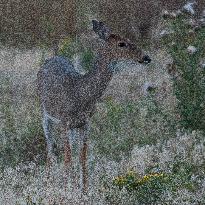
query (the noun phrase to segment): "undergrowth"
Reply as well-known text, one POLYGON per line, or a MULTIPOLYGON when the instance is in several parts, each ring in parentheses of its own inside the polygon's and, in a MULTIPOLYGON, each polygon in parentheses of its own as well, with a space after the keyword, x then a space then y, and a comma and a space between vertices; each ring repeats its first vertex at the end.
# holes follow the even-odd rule
POLYGON ((141 146, 148 145, 153 145, 160 141, 162 142, 170 138, 175 136, 176 131, 177 127, 177 121, 173 112, 159 105, 151 93, 149 96, 136 102, 128 101, 130 102, 118 103, 114 102, 112 99, 108 99, 104 104, 100 105, 99 111, 94 117, 92 121, 92 126, 91 139, 95 142, 97 149, 98 154, 108 157, 111 159, 118 160, 122 159, 123 156, 128 156, 132 150, 133 146, 137 144, 141 146))
POLYGON ((173 20, 169 20, 168 25, 172 29, 173 33, 165 37, 163 41, 173 59, 174 65, 176 68, 177 73, 177 77, 173 79, 174 81, 174 86, 175 94, 177 98, 178 102, 178 111, 181 117, 181 126, 187 129, 197 130, 195 129, 205 130, 205 125, 204 127, 205 119, 203 114, 205 111, 205 69, 200 66, 200 62, 205 58, 205 27, 199 29, 194 32, 186 23, 191 17, 184 15, 173 20), (195 53, 191 54, 186 50, 190 46, 194 46, 197 50, 195 53))

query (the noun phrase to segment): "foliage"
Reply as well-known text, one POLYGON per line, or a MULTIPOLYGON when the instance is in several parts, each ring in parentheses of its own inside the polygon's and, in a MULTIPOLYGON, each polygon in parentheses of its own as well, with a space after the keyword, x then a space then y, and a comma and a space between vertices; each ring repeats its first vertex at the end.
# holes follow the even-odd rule
POLYGON ((164 177, 164 174, 162 173, 153 173, 139 177, 138 178, 137 173, 131 170, 124 175, 116 177, 113 181, 114 185, 118 186, 121 190, 124 187, 129 191, 137 190, 139 187, 151 181, 155 181, 153 180, 164 177))
POLYGON ((0 168, 13 167, 22 162, 36 161, 37 163, 41 163, 45 161, 45 156, 46 150, 42 127, 40 123, 40 118, 39 105, 37 100, 31 103, 34 103, 28 106, 25 102, 18 106, 17 101, 15 105, 13 100, 15 95, 13 85, 11 78, 6 76, 2 75, 1 85, 1 89, 3 96, 2 100, 0 104, 0 112, 3 118, 2 119, 1 129, 0 131, 2 142, 0 146, 0 168), (26 111, 27 116, 23 116, 23 112, 19 117, 18 108, 19 110, 21 105, 25 112, 26 111))
POLYGON ((72 39, 74 38, 67 38, 63 40, 60 46, 59 56, 60 55, 61 55, 70 59, 71 59, 75 56, 73 55, 79 55, 80 57, 81 65, 85 71, 90 71, 93 67, 94 59, 94 55, 93 51, 89 48, 85 48, 82 44, 78 38, 72 39))
POLYGON ((137 147, 133 152, 138 152, 137 156, 133 154, 134 159, 126 164, 124 169, 122 164, 105 159, 96 160, 97 165, 90 173, 91 184, 88 195, 83 200, 81 191, 77 189, 73 190, 69 183, 65 193, 64 168, 63 164, 59 163, 54 166, 49 177, 47 171, 44 166, 37 166, 35 163, 23 164, 18 165, 14 168, 6 168, 0 171, 0 204, 30 204, 34 203, 39 204, 47 204, 50 202, 58 204, 78 204, 83 201, 87 204, 91 203, 102 205, 106 204, 119 205, 140 205, 155 204, 159 205, 188 204, 204 204, 204 170, 205 166, 204 161, 204 136, 200 133, 195 132, 187 134, 183 134, 173 139, 168 140, 162 144, 160 142, 155 145, 149 146, 137 147), (146 165, 143 173, 139 172, 139 166, 144 162, 146 165), (156 155, 157 159, 154 168, 152 159, 148 155, 156 155))
POLYGON ((130 171, 123 176, 119 176, 115 178, 113 182, 115 186, 117 186, 121 189, 124 187, 129 193, 135 195, 136 198, 139 204, 150 204, 158 202, 160 202, 161 196, 166 189, 167 189, 167 185, 169 178, 170 177, 165 175, 167 174, 159 173, 153 173, 145 175, 141 177, 138 177, 136 172, 130 171))
POLYGON ((7 136, 5 137, 11 138, 11 136, 16 134, 15 126, 14 122, 14 118, 12 100, 12 93, 11 91, 12 87, 12 83, 10 78, 8 77, 3 77, 5 78, 1 79, 1 83, 0 86, 3 98, 2 99, 0 110, 1 114, 2 113, 4 120, 4 124, 6 125, 2 128, 2 132, 3 136, 1 137, 7 136))
POLYGON ((21 136, 17 138, 16 136, 12 136, 12 137, 6 140, 6 143, 0 146, 1 150, 0 157, 0 162, 1 168, 9 167, 13 167, 19 164, 20 163, 34 161, 39 164, 45 163, 46 159, 46 148, 45 141, 42 129, 40 125, 38 123, 34 122, 30 123, 29 122, 24 126, 26 126, 25 128, 21 130, 21 136))
POLYGON ((59 55, 60 55, 64 56, 68 58, 72 58, 74 55, 75 54, 81 49, 81 47, 78 41, 78 39, 73 39, 69 37, 66 38, 61 42, 59 50, 59 55))
POLYGON ((122 103, 117 103, 110 99, 109 98, 101 108, 101 112, 96 113, 92 121, 92 127, 91 138, 96 144, 96 148, 97 152, 101 155, 106 156, 112 159, 119 160, 124 156, 128 156, 132 150, 133 146, 137 144, 141 146, 149 144, 149 145, 156 144, 157 140, 163 141, 170 138, 174 136, 177 126, 173 113, 158 104, 153 96, 150 95, 136 102, 130 101, 122 103))
POLYGON ((181 117, 181 124, 184 128, 188 129, 197 130, 195 129, 205 130, 205 119, 203 114, 205 110, 205 71, 200 65, 200 61, 205 58, 205 42, 204 38, 205 32, 205 27, 195 31, 190 31, 190 26, 186 24, 188 20, 186 16, 181 16, 169 22, 169 27, 175 32, 164 38, 164 43, 172 57, 178 73, 178 77, 174 79, 174 84, 175 94, 178 100, 178 111, 181 117), (187 52, 187 48, 191 45, 197 48, 197 52, 191 54, 187 52))
POLYGON ((176 195, 179 190, 187 190, 194 194, 199 187, 199 182, 192 179, 193 174, 199 174, 199 170, 201 169, 201 166, 197 167, 192 166, 194 165, 189 164, 182 160, 177 162, 173 164, 173 167, 171 173, 150 173, 140 177, 137 173, 133 171, 129 171, 123 175, 114 178, 113 182, 114 186, 110 186, 110 192, 113 192, 115 186, 118 187, 118 191, 114 191, 118 193, 126 190, 127 196, 139 204, 169 204, 169 200, 165 199, 164 197, 168 193, 172 193, 173 196, 176 195))
POLYGON ((107 177, 107 181, 102 181, 103 186, 102 190, 104 194, 108 204, 123 204, 127 201, 127 204, 141 204, 139 205, 148 204, 187 204, 204 203, 203 194, 204 196, 204 162, 203 158, 204 140, 204 135, 193 133, 188 135, 186 134, 176 137, 176 139, 170 139, 163 143, 159 143, 154 146, 146 146, 139 148, 138 146, 133 152, 133 160, 128 163, 130 165, 126 166, 127 171, 123 170, 123 171, 118 170, 118 174, 114 174, 113 178, 107 177), (156 159, 154 165, 152 159, 153 154, 156 159), (145 168, 143 172, 140 171, 140 166, 145 168), (128 167, 132 167, 129 171, 128 167))
POLYGON ((94 54, 92 50, 88 48, 86 49, 84 49, 82 53, 82 67, 87 71, 89 71, 93 69, 94 58, 94 54))

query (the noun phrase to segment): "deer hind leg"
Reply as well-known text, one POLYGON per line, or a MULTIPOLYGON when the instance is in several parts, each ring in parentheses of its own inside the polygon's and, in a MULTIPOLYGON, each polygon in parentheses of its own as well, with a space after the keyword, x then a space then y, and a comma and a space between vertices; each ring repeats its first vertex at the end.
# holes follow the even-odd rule
POLYGON ((54 165, 53 164, 55 160, 55 157, 53 151, 53 140, 51 132, 52 130, 52 122, 48 117, 48 116, 44 114, 43 119, 43 128, 46 139, 47 147, 47 162, 48 166, 54 165))
POLYGON ((62 127, 61 131, 62 139, 64 139, 64 161, 65 171, 66 177, 71 176, 72 166, 72 151, 70 141, 70 137, 67 137, 71 134, 71 130, 67 130, 66 127, 62 127))
POLYGON ((85 193, 86 193, 88 189, 88 161, 87 157, 88 153, 88 140, 89 126, 87 123, 86 125, 80 128, 79 131, 79 148, 80 154, 79 152, 80 169, 80 187, 84 194, 85 193))
POLYGON ((68 138, 71 150, 72 158, 72 163, 70 168, 71 172, 70 174, 72 182, 73 187, 74 189, 78 188, 78 164, 79 164, 76 160, 76 154, 77 156, 79 152, 78 149, 78 142, 77 144, 79 136, 77 130, 78 129, 70 129, 68 132, 68 138))

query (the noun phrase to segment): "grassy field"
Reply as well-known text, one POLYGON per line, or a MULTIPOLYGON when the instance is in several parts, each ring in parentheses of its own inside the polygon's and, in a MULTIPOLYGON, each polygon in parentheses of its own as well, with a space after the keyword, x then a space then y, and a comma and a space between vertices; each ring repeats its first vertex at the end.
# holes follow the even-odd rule
MULTIPOLYGON (((137 66, 133 75, 133 71, 119 74, 113 80, 101 103, 98 104, 96 113, 92 119, 90 137, 89 165, 90 173, 90 187, 87 195, 82 196, 79 190, 73 192, 69 181, 65 192, 63 179, 62 143, 58 137, 58 126, 54 129, 56 146, 55 151, 60 159, 53 169, 49 179, 45 167, 46 155, 46 147, 41 125, 39 103, 35 88, 36 73, 44 58, 49 57, 48 51, 36 50, 28 52, 7 50, 3 48, 1 52, 2 57, 0 89, 3 97, 0 101, 0 114, 1 118, 0 133, 2 141, 0 148, 0 204, 30 205, 59 204, 97 204, 101 205, 110 204, 147 205, 151 204, 162 205, 188 204, 196 205, 205 204, 205 182, 204 173, 205 169, 204 106, 205 95, 204 90, 204 69, 201 63, 205 58, 205 28, 201 28, 191 34, 189 26, 184 23, 188 16, 181 17, 171 20, 164 20, 163 24, 174 32, 165 36, 160 41, 162 49, 153 51, 150 47, 150 53, 155 55, 153 63, 145 73, 150 75, 143 80, 140 71, 141 67, 137 66), (175 74, 168 76, 166 68, 168 64, 166 58, 172 59, 175 74), (153 89, 146 90, 145 84, 155 79, 156 83, 153 89), (187 48, 191 45, 197 47, 197 52, 192 54, 188 53, 187 48), (116 91, 119 87, 127 97, 116 91)), ((77 53, 80 57, 83 66, 87 72, 93 62, 94 52, 79 42, 71 39, 63 40, 60 52, 63 55, 71 58, 77 53)))

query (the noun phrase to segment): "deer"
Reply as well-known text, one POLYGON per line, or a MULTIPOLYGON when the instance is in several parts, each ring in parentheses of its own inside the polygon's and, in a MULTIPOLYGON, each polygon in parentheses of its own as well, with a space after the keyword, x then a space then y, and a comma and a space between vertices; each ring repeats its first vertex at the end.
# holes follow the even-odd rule
POLYGON ((72 140, 69 140, 75 135, 77 130, 80 136, 79 139, 79 150, 78 154, 80 167, 81 190, 86 193, 88 189, 88 163, 87 165, 88 140, 90 121, 95 112, 97 103, 105 91, 114 74, 114 65, 120 60, 131 60, 143 64, 147 64, 151 62, 151 58, 147 55, 133 43, 129 40, 112 33, 110 29, 103 22, 96 20, 92 20, 92 28, 94 32, 103 43, 98 50, 98 53, 92 70, 84 74, 77 72, 70 60, 62 56, 54 56, 49 59, 47 59, 38 72, 37 77, 38 86, 42 116, 42 120, 43 128, 47 144, 47 158, 48 162, 52 163, 53 155, 53 142, 51 134, 51 123, 59 123, 61 136, 64 141, 64 168, 70 173, 72 169, 72 140))

